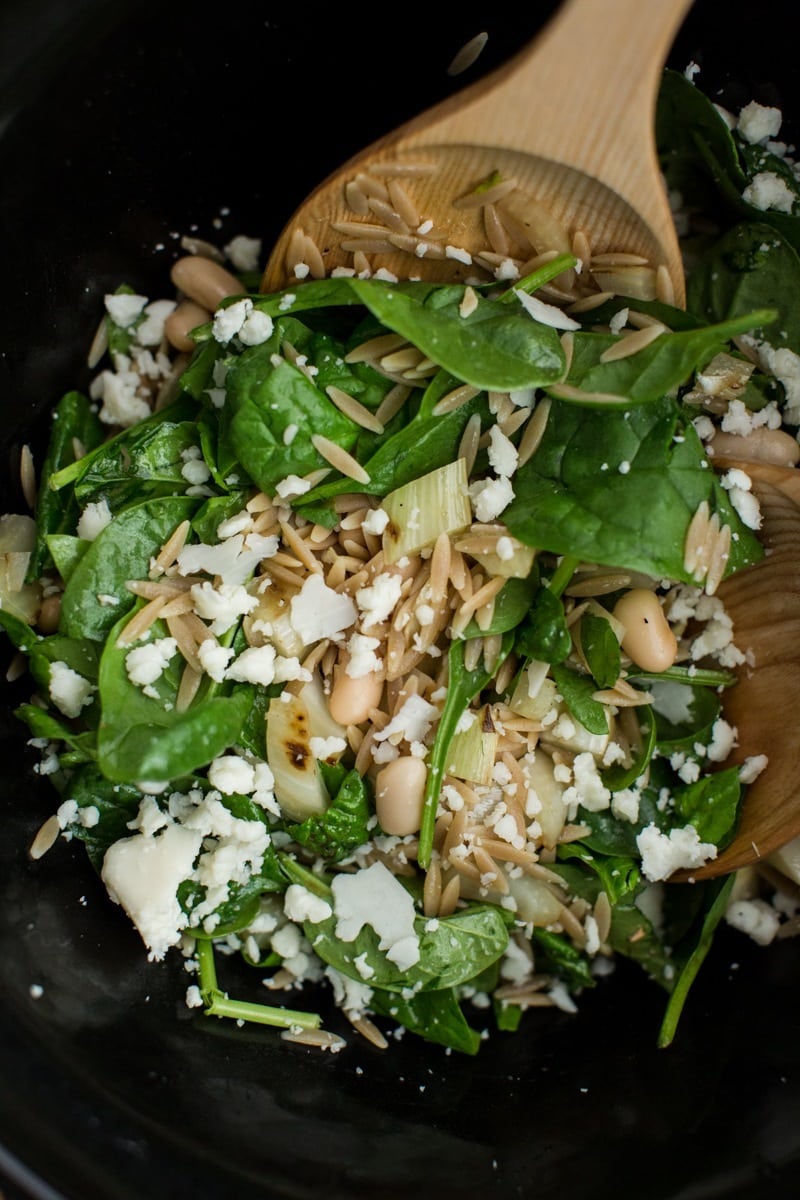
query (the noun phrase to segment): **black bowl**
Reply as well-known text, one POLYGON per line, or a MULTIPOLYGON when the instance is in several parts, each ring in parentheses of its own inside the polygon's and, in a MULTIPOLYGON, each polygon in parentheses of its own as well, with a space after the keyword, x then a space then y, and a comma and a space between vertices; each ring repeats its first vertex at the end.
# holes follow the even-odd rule
MULTIPOLYGON (((6 689, 3 720, 0 867, 0 1160, 9 1195, 78 1200, 305 1198, 405 1200, 473 1196, 611 1200, 625 1190, 652 1200, 790 1195, 800 1192, 800 957, 791 941, 763 948, 724 926, 695 986, 672 1048, 656 1050, 662 994, 629 963, 580 1001, 577 1016, 546 1009, 529 1015, 519 1035, 495 1035, 472 1060, 407 1037, 383 1053, 353 1039, 336 1058, 283 1042, 273 1033, 203 1018, 185 1007, 181 962, 150 964, 124 914, 109 902, 80 845, 62 843, 36 864, 26 854, 33 832, 53 808, 53 791, 33 770, 35 758, 10 710, 27 692, 20 682, 6 689)), ((271 241, 310 187, 350 153, 461 85, 444 70, 458 47, 481 28, 490 32, 486 51, 464 82, 502 62, 556 6, 493 4, 480 18, 460 8, 395 16, 398 32, 356 9, 326 14, 244 0, 227 10, 148 0, 5 0, 0 19, 0 209, 3 229, 2 395, 4 473, 2 511, 25 511, 16 476, 23 442, 39 455, 47 439, 47 411, 66 388, 87 385, 85 357, 105 292, 125 281, 149 295, 162 295, 183 232, 221 242, 238 232, 271 241)), ((754 98, 800 116, 790 4, 697 1, 673 48, 672 65, 701 64, 700 84, 734 106, 754 98)), ((223 987, 252 988, 232 961, 224 963, 223 987)))

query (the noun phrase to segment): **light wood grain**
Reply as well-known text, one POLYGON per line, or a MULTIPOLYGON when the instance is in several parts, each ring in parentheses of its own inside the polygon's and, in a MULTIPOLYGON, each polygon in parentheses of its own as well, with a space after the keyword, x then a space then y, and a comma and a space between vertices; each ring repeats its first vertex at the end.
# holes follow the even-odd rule
MULTIPOLYGON (((292 280, 286 252, 300 229, 320 247, 327 275, 335 267, 352 265, 352 253, 341 249, 345 236, 333 226, 355 219, 344 190, 358 172, 370 172, 388 163, 422 163, 434 168, 431 174, 407 183, 419 215, 447 233, 445 241, 474 253, 487 243, 479 210, 454 210, 451 203, 495 172, 516 181, 520 191, 533 197, 570 234, 585 230, 594 253, 625 250, 668 268, 678 305, 684 304, 683 270, 676 234, 653 142, 655 105, 664 60, 692 0, 567 0, 536 39, 500 69, 400 127, 349 160, 312 192, 287 224, 270 257, 261 283, 264 291, 275 291, 292 280)), ((375 254, 381 265, 405 278, 411 273, 427 279, 458 280, 470 274, 470 268, 450 258, 410 258, 400 250, 375 254)))
POLYGON ((674 873, 669 882, 715 877, 766 858, 772 852, 800 834, 800 789, 797 782, 800 759, 800 721, 797 714, 800 701, 800 506, 774 483, 758 479, 753 472, 753 489, 759 499, 763 517, 762 538, 768 554, 761 562, 724 580, 718 592, 733 622, 735 642, 751 661, 737 668, 738 683, 724 695, 724 716, 738 731, 738 745, 723 766, 742 763, 749 756, 765 754, 769 760, 766 769, 747 789, 739 827, 733 841, 716 859, 699 869, 674 873))

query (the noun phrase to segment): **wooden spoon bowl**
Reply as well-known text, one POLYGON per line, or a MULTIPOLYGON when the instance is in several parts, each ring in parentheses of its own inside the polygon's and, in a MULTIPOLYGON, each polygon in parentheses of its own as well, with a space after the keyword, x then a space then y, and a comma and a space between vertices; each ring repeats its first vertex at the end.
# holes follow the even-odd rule
POLYGON ((617 283, 617 272, 628 273, 628 294, 684 303, 683 267, 674 224, 655 151, 654 120, 658 87, 666 56, 691 0, 569 0, 539 35, 503 67, 367 147, 321 183, 300 206, 278 239, 263 274, 262 291, 272 292, 308 277, 322 277, 337 269, 374 272, 381 268, 397 277, 456 282, 473 277, 490 282, 505 257, 522 265, 544 253, 581 250, 590 254, 598 288, 617 283))
MULTIPOLYGON (((743 763, 750 756, 766 755, 769 763, 747 790, 739 826, 731 843, 712 861, 697 870, 676 872, 669 882, 712 878, 762 860, 800 834, 800 787, 797 782, 800 759, 800 724, 797 719, 797 705, 800 698, 800 506, 773 482, 758 478, 752 464, 736 463, 751 474, 753 489, 759 500, 763 519, 761 534, 767 553, 763 560, 722 582, 717 592, 732 620, 735 640, 749 661, 737 668, 738 683, 727 692, 723 703, 725 718, 737 729, 737 747, 723 766, 743 763)), ((770 468, 774 471, 792 474, 789 468, 770 468)))

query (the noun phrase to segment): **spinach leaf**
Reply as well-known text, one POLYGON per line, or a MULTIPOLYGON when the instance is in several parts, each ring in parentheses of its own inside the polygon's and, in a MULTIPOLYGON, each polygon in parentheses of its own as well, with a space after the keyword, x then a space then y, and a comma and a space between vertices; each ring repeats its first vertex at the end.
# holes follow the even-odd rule
POLYGON ((401 991, 374 990, 370 1003, 371 1010, 378 1015, 396 1020, 401 1026, 429 1041, 469 1055, 476 1055, 481 1045, 481 1035, 469 1026, 460 1005, 454 987, 435 991, 422 991, 406 997, 401 991))
POLYGON ((691 583, 683 563, 683 548, 689 523, 703 499, 734 532, 728 574, 762 558, 764 552, 756 536, 742 524, 708 462, 700 439, 672 400, 666 398, 625 411, 592 411, 554 402, 539 450, 515 475, 516 497, 503 515, 512 535, 539 549, 691 583))
POLYGON ((238 359, 227 376, 228 401, 234 412, 230 431, 232 445, 237 457, 257 486, 271 493, 277 483, 290 474, 301 476, 328 465, 311 443, 312 435, 322 435, 349 452, 359 435, 359 426, 341 413, 325 394, 296 366, 284 359, 273 364, 274 347, 270 341, 245 351, 238 359), (290 426, 295 428, 297 434, 292 438, 290 426))
POLYGON ((68 582, 75 568, 91 544, 88 540, 65 534, 51 534, 46 537, 47 548, 52 561, 64 584, 68 582))
POLYGON ((474 637, 505 633, 516 628, 531 609, 531 599, 536 587, 534 574, 525 578, 511 578, 505 583, 495 599, 492 620, 486 628, 479 627, 476 620, 472 620, 463 632, 462 637, 467 640, 474 637))
POLYGON ((366 924, 352 942, 343 942, 336 935, 337 919, 334 915, 319 923, 305 922, 305 931, 315 951, 322 960, 352 979, 363 980, 353 960, 366 953, 365 962, 374 970, 368 982, 371 988, 393 991, 407 988, 436 992, 465 983, 502 955, 508 943, 508 932, 505 920, 499 909, 491 905, 473 904, 439 921, 435 928, 423 917, 415 917, 415 930, 419 939, 420 960, 413 966, 402 971, 378 949, 379 937, 371 927, 366 924))
POLYGON ((580 618, 579 631, 581 648, 590 672, 598 689, 611 688, 619 678, 621 666, 621 655, 619 643, 609 621, 587 610, 580 618))
POLYGON ((635 735, 631 740, 629 766, 622 763, 616 763, 604 769, 601 773, 603 784, 613 792, 632 787, 643 774, 651 761, 656 750, 657 726, 649 706, 641 706, 632 710, 634 719, 638 725, 638 739, 635 735))
POLYGON ((694 687, 671 681, 661 682, 655 681, 651 689, 654 699, 652 707, 655 721, 658 745, 661 751, 671 753, 677 750, 693 751, 695 744, 707 745, 711 739, 713 726, 721 711, 721 703, 716 690, 706 687, 694 687))
POLYGON ((24 621, 0 607, 0 628, 5 632, 12 644, 18 649, 28 654, 42 639, 42 635, 24 621))
MULTIPOLYGON (((609 856, 596 854, 581 842, 564 843, 558 847, 559 862, 552 865, 552 869, 561 874, 559 867, 562 861, 577 860, 596 875, 613 906, 625 897, 636 893, 641 878, 638 864, 631 857, 609 856)), ((567 877, 569 881, 574 882, 574 877, 567 877)))
POLYGON ((591 733, 602 735, 608 734, 609 729, 606 706, 592 698, 592 693, 597 690, 594 681, 590 676, 584 675, 564 665, 551 664, 551 673, 559 692, 573 717, 591 733))
POLYGON ((110 845, 119 840, 133 835, 127 824, 135 818, 142 799, 142 792, 132 784, 115 783, 107 779, 95 764, 85 764, 72 773, 62 795, 63 800, 74 800, 81 810, 92 806, 98 810, 99 818, 96 824, 87 827, 79 821, 72 822, 68 827, 70 834, 83 842, 93 866, 99 873, 106 852, 110 845))
MULTIPOLYGON (((432 411, 436 403, 459 382, 441 371, 428 387, 418 407, 406 424, 377 446, 375 453, 361 461, 370 481, 359 485, 360 490, 368 494, 381 496, 441 466, 454 461, 465 425, 474 412, 480 414, 485 424, 490 417, 486 396, 480 394, 452 412, 436 416, 432 411)), ((324 483, 302 498, 302 505, 309 505, 353 489, 352 479, 344 478, 324 483)))
POLYGON ((69 494, 61 495, 50 487, 50 479, 61 470, 76 461, 76 442, 89 452, 103 440, 103 429, 87 398, 79 392, 71 391, 62 397, 53 413, 50 437, 40 476, 36 504, 36 541, 30 560, 27 576, 29 582, 37 580, 52 561, 48 541, 49 534, 74 533, 80 515, 78 505, 69 494))
POLYGON ((387 328, 403 335, 445 370, 464 382, 484 390, 505 391, 544 386, 562 377, 565 365, 564 353, 555 330, 532 319, 523 309, 478 294, 478 305, 468 317, 462 317, 459 310, 466 289, 461 285, 432 285, 425 283, 388 284, 377 280, 350 279, 350 285, 358 297, 387 328))
MULTIPOLYGON (((125 661, 130 646, 117 647, 117 637, 127 619, 127 615, 111 630, 100 660, 99 687, 101 718, 98 734, 98 750, 100 767, 109 779, 124 782, 172 780, 192 773, 237 742, 253 702, 255 687, 241 684, 228 694, 218 695, 200 692, 191 706, 180 712, 175 705, 184 663, 177 652, 148 695, 128 678, 125 661)), ((156 621, 152 636, 165 636, 165 627, 156 621)))
MULTIPOLYGON (((281 870, 275 849, 270 843, 265 850, 261 866, 258 871, 252 872, 244 883, 231 881, 228 886, 228 895, 213 911, 213 938, 222 937, 247 927, 253 920, 260 906, 260 897, 266 893, 284 892, 286 885, 286 879, 281 870)), ((248 797, 237 795, 221 796, 223 805, 239 820, 266 822, 264 811, 248 797)), ((180 904, 191 919, 192 910, 207 897, 207 888, 191 879, 179 885, 177 895, 180 904)), ((190 931, 200 937, 208 936, 202 926, 190 931)), ((203 917, 204 924, 209 917, 203 917)))
POLYGON ((329 862, 337 862, 351 854, 356 848, 369 840, 368 822, 372 814, 367 784, 355 769, 348 772, 325 813, 307 818, 304 822, 288 826, 287 831, 294 839, 313 853, 329 862))
POLYGON ((669 816, 657 808, 658 792, 656 788, 646 787, 640 791, 638 820, 634 823, 614 816, 610 808, 595 813, 580 807, 579 816, 580 823, 588 826, 591 832, 581 839, 581 844, 598 853, 609 856, 639 860, 641 856, 636 841, 637 834, 647 825, 653 823, 663 830, 670 826, 669 816))
POLYGON ((774 229, 760 221, 738 223, 719 238, 689 275, 687 282, 687 303, 698 316, 708 320, 723 320, 739 316, 757 308, 773 307, 779 318, 764 329, 760 335, 776 349, 786 348, 800 354, 800 314, 791 298, 800 294, 800 258, 797 250, 774 229))
POLYGON ((573 945, 565 935, 555 933, 543 928, 536 927, 533 931, 533 940, 537 971, 551 972, 565 981, 571 990, 579 990, 583 988, 595 986, 596 982, 591 972, 590 964, 587 956, 573 945))
POLYGON ((198 447, 197 427, 195 420, 178 420, 174 410, 179 401, 166 411, 173 415, 154 424, 144 423, 146 428, 133 427, 126 437, 108 443, 106 447, 94 454, 74 483, 74 496, 81 507, 104 498, 113 512, 118 512, 122 507, 148 498, 183 493, 191 484, 182 472, 186 464, 185 453, 198 447))
MULTIPOLYGON (((774 322, 778 314, 773 307, 750 312, 712 326, 706 326, 677 333, 665 333, 634 354, 607 362, 600 361, 602 354, 619 340, 618 335, 586 332, 575 333, 573 355, 566 383, 583 391, 610 394, 621 397, 620 407, 646 405, 661 399, 686 381, 697 367, 704 364, 722 344, 739 335, 757 330, 774 322)), ((571 403, 600 408, 606 414, 609 410, 609 403, 569 396, 571 403)), ((554 396, 561 395, 556 384, 551 390, 554 396)))
MULTIPOLYGON (((64 742, 70 749, 70 761, 71 765, 96 759, 96 736, 95 731, 77 732, 63 718, 55 716, 50 712, 41 708, 36 704, 24 704, 17 707, 14 711, 15 716, 26 724, 34 738, 45 738, 53 742, 64 742)), ((60 757, 63 765, 63 753, 60 757)))
POLYGON ((722 847, 729 841, 735 830, 742 796, 742 786, 739 780, 738 768, 732 767, 699 778, 696 782, 674 792, 673 796, 675 813, 682 824, 689 823, 695 827, 701 840, 722 847))
POLYGON ((511 650, 514 642, 513 631, 504 635, 497 659, 488 670, 483 662, 472 670, 467 670, 464 663, 465 642, 461 640, 452 642, 448 655, 448 677, 447 694, 430 755, 419 840, 418 861, 425 870, 429 865, 432 848, 437 805, 452 740, 459 720, 469 705, 489 683, 511 650))
POLYGON ((130 608, 135 598, 125 588, 126 580, 147 578, 150 561, 174 530, 183 520, 191 517, 199 502, 194 498, 175 496, 150 500, 123 510, 94 540, 74 570, 62 596, 61 629, 71 637, 103 641, 122 613, 130 608), (115 606, 101 603, 99 596, 115 595, 121 602, 115 606))
POLYGON ((519 625, 516 636, 515 651, 519 655, 554 664, 562 662, 569 654, 572 648, 572 640, 561 600, 548 587, 540 587, 534 596, 527 617, 519 625))
POLYGON ((713 210, 718 202, 713 172, 727 175, 740 193, 748 182, 739 164, 736 145, 732 133, 709 97, 680 72, 668 68, 663 72, 658 92, 655 129, 657 145, 662 168, 672 187, 681 193, 685 203, 713 210))
POLYGON ((626 896, 613 907, 609 943, 615 952, 639 963, 650 978, 669 991, 674 977, 674 970, 670 949, 664 945, 649 919, 636 904, 634 896, 626 896))
POLYGON ((705 910, 699 930, 695 936, 676 947, 675 963, 678 971, 672 982, 672 989, 658 1036, 658 1046, 662 1048, 669 1046, 674 1039, 678 1023, 690 989, 710 949, 715 931, 725 914, 735 880, 735 873, 710 881, 705 886, 705 910))

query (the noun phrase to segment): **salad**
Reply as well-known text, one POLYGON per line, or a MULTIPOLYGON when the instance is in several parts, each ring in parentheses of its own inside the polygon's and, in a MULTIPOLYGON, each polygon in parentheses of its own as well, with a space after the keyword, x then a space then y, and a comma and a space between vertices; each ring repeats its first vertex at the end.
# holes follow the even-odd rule
POLYGON ((187 1005, 200 1013, 277 1026, 283 1038, 338 1051, 348 1024, 378 1047, 405 1030, 457 1052, 477 1054, 484 1037, 524 1028, 536 1006, 570 1010, 625 957, 636 961, 667 998, 659 1044, 671 1043, 692 981, 723 919, 763 943, 795 931, 798 856, 790 845, 759 867, 694 882, 669 882, 713 862, 734 836, 748 787, 769 766, 768 749, 732 765, 738 730, 725 717, 725 698, 749 660, 718 592, 725 579, 764 558, 757 481, 763 467, 790 475, 800 457, 800 332, 791 299, 800 293, 800 182, 791 149, 779 141, 781 113, 753 102, 734 115, 700 92, 689 72, 665 72, 658 109, 658 138, 687 258, 688 300, 684 311, 660 294, 655 266, 623 255, 597 255, 575 234, 572 252, 515 242, 519 230, 503 226, 502 179, 482 182, 491 245, 450 284, 395 277, 362 250, 329 277, 308 244, 297 248, 292 285, 273 295, 259 292, 261 242, 241 235, 222 249, 189 239, 171 271, 172 294, 152 300, 125 282, 111 295, 89 357, 90 385, 59 400, 41 470, 23 455, 23 478, 33 511, 3 516, 0 623, 34 689, 17 711, 58 800, 29 850, 38 859, 62 838, 81 839, 111 898, 136 926, 149 959, 184 956, 187 1005), (224 987, 225 958, 234 953, 253 966, 253 991, 233 998, 224 987), (333 1017, 303 1002, 319 983, 330 987, 333 1017))

